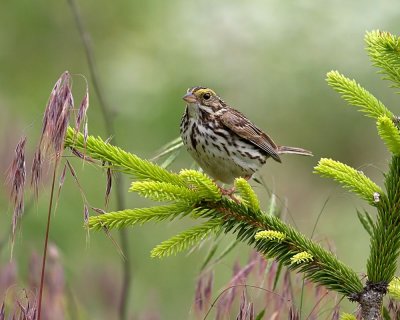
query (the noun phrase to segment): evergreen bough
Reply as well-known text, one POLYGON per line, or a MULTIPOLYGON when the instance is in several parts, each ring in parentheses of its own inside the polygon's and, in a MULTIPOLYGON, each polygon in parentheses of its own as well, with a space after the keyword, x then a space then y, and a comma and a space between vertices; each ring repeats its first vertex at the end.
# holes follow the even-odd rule
MULTIPOLYGON (((93 230, 120 228, 151 222, 158 222, 178 219, 186 216, 199 221, 198 225, 182 232, 163 242, 151 251, 152 257, 165 257, 197 245, 210 235, 230 232, 236 235, 237 239, 254 247, 261 253, 276 260, 290 269, 303 273, 305 277, 317 284, 339 293, 360 304, 362 318, 367 319, 380 319, 382 315, 382 300, 388 290, 395 297, 399 297, 398 280, 395 275, 400 249, 400 135, 398 127, 399 119, 381 102, 354 80, 348 78, 336 71, 332 71, 327 74, 327 82, 335 90, 351 105, 355 106, 368 117, 375 119, 378 133, 392 155, 383 189, 361 172, 347 165, 331 159, 321 159, 315 169, 316 173, 337 181, 346 189, 356 194, 377 210, 376 221, 367 213, 358 212, 358 217, 370 236, 370 254, 366 266, 367 278, 364 284, 357 273, 339 260, 335 255, 275 216, 261 210, 257 196, 246 180, 240 178, 235 180, 235 186, 238 193, 237 201, 222 195, 220 190, 208 176, 195 170, 183 170, 177 174, 136 156, 93 136, 86 137, 69 127, 65 145, 78 150, 82 154, 109 166, 113 170, 130 175, 134 180, 129 190, 161 204, 153 207, 129 209, 90 217, 87 226, 93 230)), ((373 63, 395 89, 400 87, 400 39, 386 32, 375 31, 366 33, 367 51, 373 63)), ((344 314, 342 319, 354 319, 352 315, 344 314)))

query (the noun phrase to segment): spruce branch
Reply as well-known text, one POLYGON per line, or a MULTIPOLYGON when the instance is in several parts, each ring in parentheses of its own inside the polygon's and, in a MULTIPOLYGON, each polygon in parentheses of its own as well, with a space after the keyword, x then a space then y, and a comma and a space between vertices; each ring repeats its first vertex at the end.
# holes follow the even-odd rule
POLYGON ((81 153, 86 154, 94 160, 107 161, 112 168, 118 168, 140 180, 132 184, 131 190, 158 201, 169 201, 171 204, 145 208, 129 209, 90 217, 88 223, 89 229, 114 228, 120 228, 152 221, 156 222, 166 220, 171 220, 189 215, 194 219, 206 219, 204 223, 186 231, 161 244, 153 252, 153 256, 163 256, 180 251, 196 244, 217 230, 234 233, 239 241, 249 243, 266 256, 274 258, 291 269, 304 273, 306 277, 316 283, 345 295, 349 296, 362 290, 362 284, 355 272, 341 262, 331 253, 276 217, 260 210, 257 198, 248 183, 239 179, 236 183, 243 199, 240 203, 226 197, 222 197, 221 192, 211 179, 201 173, 191 170, 186 170, 178 174, 170 172, 156 165, 104 142, 101 138, 88 137, 85 144, 82 136, 75 133, 72 129, 68 131, 66 146, 78 149, 81 153), (267 239, 255 239, 256 233, 265 230, 270 230, 284 235, 283 241, 271 241, 267 239), (292 263, 298 260, 302 263, 292 263))
POLYGON ((387 32, 383 32, 378 30, 375 30, 371 32, 367 32, 365 37, 365 41, 367 45, 367 51, 374 65, 382 70, 378 72, 385 75, 383 79, 393 81, 393 87, 400 88, 400 38, 387 32))
POLYGON ((201 199, 200 194, 195 192, 195 190, 191 190, 185 187, 166 182, 152 181, 136 181, 131 184, 129 191, 136 192, 140 195, 146 198, 149 198, 155 201, 167 201, 178 200, 186 202, 189 204, 197 202, 201 199))
POLYGON ((399 130, 391 119, 386 116, 382 116, 378 118, 377 125, 378 133, 391 153, 395 155, 400 155, 400 135, 399 130))
POLYGON ((392 281, 389 284, 388 289, 388 293, 393 299, 400 300, 400 278, 398 277, 394 277, 392 281))
POLYGON ((308 263, 312 261, 313 261, 313 256, 309 253, 305 251, 298 253, 291 257, 290 259, 292 264, 295 264, 308 263))
POLYGON ((322 176, 331 178, 337 181, 350 191, 355 193, 367 201, 372 205, 376 206, 376 194, 382 195, 383 193, 379 186, 378 186, 361 172, 353 168, 338 161, 333 160, 325 158, 321 158, 318 164, 314 169, 316 173, 320 174, 322 176))
POLYGON ((221 222, 217 220, 213 220, 207 221, 202 224, 198 226, 193 227, 183 232, 176 235, 169 239, 164 241, 153 249, 151 252, 151 257, 156 257, 160 258, 176 254, 191 247, 196 245, 206 238, 212 233, 216 234, 220 230, 221 222))
POLYGON ((251 245, 252 245, 260 252, 268 257, 273 258, 287 266, 291 269, 304 273, 306 277, 315 283, 322 285, 330 289, 348 296, 353 293, 362 291, 362 285, 356 273, 337 259, 334 255, 323 248, 278 218, 267 214, 265 212, 253 210, 242 203, 236 203, 231 200, 223 198, 219 203, 207 205, 216 210, 216 217, 222 218, 225 232, 232 231, 236 234, 237 238, 243 242, 247 241, 251 245), (277 231, 285 235, 284 239, 280 242, 267 239, 262 239, 256 240, 256 234, 264 230, 272 230, 277 231), (313 257, 313 261, 306 262, 301 264, 292 264, 291 258, 295 255, 304 251, 309 253, 313 257))
POLYGON ((181 177, 187 182, 187 186, 191 189, 195 190, 199 197, 203 199, 212 200, 218 200, 221 198, 221 194, 220 190, 216 184, 207 176, 203 173, 195 170, 191 170, 183 169, 179 174, 180 178, 181 177))
POLYGON ((340 316, 340 320, 357 320, 357 318, 352 314, 346 313, 342 313, 340 316))
MULTIPOLYGON (((394 277, 400 252, 400 153, 400 135, 395 122, 398 120, 380 101, 354 81, 347 78, 335 71, 330 71, 328 75, 328 82, 349 103, 359 107, 368 116, 376 119, 378 132, 387 147, 393 155, 388 172, 385 176, 386 195, 371 181, 362 174, 357 177, 357 171, 349 167, 330 160, 322 159, 315 171, 321 174, 333 178, 350 190, 358 194, 376 207, 378 212, 375 224, 368 213, 364 215, 358 212, 358 216, 364 227, 371 236, 370 245, 370 255, 367 262, 367 271, 368 281, 362 292, 355 295, 350 299, 359 302, 361 309, 361 314, 364 319, 380 319, 382 315, 382 305, 383 297, 387 293, 388 285, 394 277), (373 191, 373 201, 370 195, 373 191), (332 169, 332 165, 337 168, 332 169)), ((368 53, 374 65, 381 69, 380 73, 385 75, 384 79, 392 81, 395 88, 400 86, 400 45, 399 38, 389 34, 377 31, 367 33, 365 38, 368 53)))
MULTIPOLYGON (((144 197, 169 204, 147 208, 122 210, 89 218, 88 226, 92 229, 111 228, 120 228, 144 223, 178 219, 187 216, 193 219, 201 219, 202 223, 185 231, 163 242, 152 251, 152 256, 163 257, 195 246, 212 234, 233 233, 239 242, 245 242, 254 247, 265 256, 276 259, 280 265, 304 274, 305 278, 348 297, 352 301, 356 301, 360 304, 362 318, 367 319, 380 319, 382 312, 382 300, 387 291, 396 293, 398 288, 394 277, 400 252, 400 137, 395 116, 386 106, 355 81, 348 78, 336 71, 332 71, 327 74, 327 82, 335 90, 350 104, 354 105, 367 116, 375 119, 379 135, 392 154, 389 170, 385 177, 385 187, 384 191, 361 172, 349 166, 334 160, 322 158, 314 169, 317 174, 334 179, 346 189, 358 195, 378 210, 375 222, 368 213, 357 213, 360 221, 370 235, 370 255, 367 262, 367 281, 364 287, 358 275, 350 268, 341 262, 330 252, 275 216, 261 210, 258 199, 250 185, 243 179, 237 179, 234 184, 240 196, 235 201, 223 195, 217 185, 205 174, 192 170, 183 170, 178 174, 168 171, 157 165, 108 144, 99 138, 89 137, 85 140, 83 136, 69 128, 65 145, 95 160, 108 163, 112 168, 131 175, 137 180, 132 185, 130 190, 144 197)), ((374 64, 380 68, 386 79, 393 82, 395 87, 400 87, 400 39, 394 36, 374 30, 366 35, 367 50, 374 64)), ((180 142, 176 145, 168 146, 165 155, 176 151, 180 142)), ((353 315, 343 315, 343 318, 354 319, 353 315)), ((272 197, 271 208, 275 206, 272 197)))
POLYGON ((275 241, 279 243, 283 241, 285 238, 286 237, 284 233, 278 231, 270 230, 266 230, 258 232, 257 232, 255 236, 255 240, 266 239, 266 240, 275 241))
POLYGON ((192 208, 188 207, 186 203, 175 203, 173 204, 143 208, 127 209, 114 212, 109 212, 102 215, 90 216, 88 223, 88 229, 101 230, 104 226, 110 229, 115 228, 122 228, 130 226, 139 225, 149 222, 158 222, 166 220, 169 220, 187 215, 192 211, 192 208))
POLYGON ((243 202, 248 206, 255 210, 260 210, 260 204, 257 196, 254 191, 249 184, 244 178, 239 178, 235 179, 235 185, 236 189, 239 193, 243 202))
POLYGON ((374 224, 372 219, 368 212, 363 213, 357 210, 357 215, 360 221, 364 228, 371 237, 373 233, 374 224))
POLYGON ((386 175, 385 183, 386 195, 381 198, 378 208, 378 214, 377 219, 371 240, 371 249, 369 258, 367 262, 367 271, 368 279, 373 283, 386 283, 386 285, 393 279, 397 266, 397 262, 400 252, 400 157, 393 156, 390 164, 389 171, 386 175))
POLYGON ((394 118, 394 116, 389 109, 386 108, 383 103, 376 98, 369 92, 358 84, 355 80, 352 80, 339 73, 338 71, 331 71, 327 73, 327 81, 330 86, 336 91, 341 94, 343 99, 347 101, 350 104, 359 107, 361 112, 365 113, 369 117, 377 119, 381 116, 386 116, 390 118, 394 118))
POLYGON ((111 164, 112 168, 117 171, 130 175, 139 180, 144 180, 149 179, 162 182, 171 182, 177 185, 185 186, 185 181, 176 174, 162 168, 131 153, 125 151, 104 141, 99 137, 88 136, 86 140, 82 134, 69 127, 66 134, 65 147, 75 148, 80 150, 82 154, 96 160, 111 164))

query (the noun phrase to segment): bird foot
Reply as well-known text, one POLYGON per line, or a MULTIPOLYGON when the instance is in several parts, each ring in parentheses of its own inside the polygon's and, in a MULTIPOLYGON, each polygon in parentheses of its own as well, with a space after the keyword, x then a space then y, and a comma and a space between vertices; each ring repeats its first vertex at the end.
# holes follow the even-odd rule
POLYGON ((227 189, 226 189, 222 187, 218 186, 222 194, 223 195, 230 196, 234 194, 236 190, 236 188, 234 187, 227 189))
MULTIPOLYGON (((221 194, 230 198, 234 201, 239 204, 240 202, 240 201, 234 194, 236 190, 235 186, 234 186, 230 188, 226 189, 218 185, 216 181, 214 179, 214 182, 217 186, 221 192, 221 194)), ((247 176, 242 177, 247 181, 251 179, 252 175, 249 175, 247 176)))
POLYGON ((237 197, 236 198, 234 194, 236 190, 236 188, 234 187, 227 189, 226 189, 222 187, 218 186, 218 187, 220 190, 222 195, 226 196, 230 198, 237 203, 240 203, 239 199, 237 197))

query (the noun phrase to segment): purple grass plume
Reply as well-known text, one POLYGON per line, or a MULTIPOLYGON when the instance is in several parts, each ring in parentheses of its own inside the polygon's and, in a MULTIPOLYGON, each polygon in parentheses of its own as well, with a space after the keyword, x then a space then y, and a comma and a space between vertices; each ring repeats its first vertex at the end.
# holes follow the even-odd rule
MULTIPOLYGON (((209 318, 212 311, 215 315, 213 319, 219 320, 228 319, 237 319, 248 320, 255 319, 260 316, 264 319, 272 320, 285 319, 300 320, 300 310, 294 298, 303 294, 303 299, 307 306, 306 310, 302 310, 302 316, 306 319, 314 320, 325 319, 338 320, 340 308, 338 296, 321 287, 315 285, 308 281, 303 282, 301 275, 293 275, 285 266, 281 269, 276 261, 267 259, 254 250, 245 265, 241 266, 238 262, 234 263, 232 277, 220 292, 215 292, 213 273, 211 269, 202 273, 197 280, 194 303, 194 310, 197 319, 204 319, 205 315, 209 318)), ((395 307, 391 308, 395 315, 395 307)))
POLYGON ((54 152, 56 160, 60 158, 63 150, 65 136, 69 121, 70 113, 74 106, 73 98, 71 90, 72 84, 71 76, 68 71, 63 73, 54 86, 49 98, 44 114, 42 124, 42 130, 39 143, 36 149, 31 170, 31 186, 33 187, 35 196, 37 197, 40 183, 42 176, 43 163, 44 158, 52 152, 54 152))
POLYGON ((26 179, 25 147, 26 143, 26 137, 23 137, 18 143, 15 150, 11 165, 9 169, 7 180, 10 187, 10 197, 14 208, 13 212, 12 225, 12 242, 14 242, 16 232, 17 228, 17 224, 23 213, 24 209, 24 190, 26 179))

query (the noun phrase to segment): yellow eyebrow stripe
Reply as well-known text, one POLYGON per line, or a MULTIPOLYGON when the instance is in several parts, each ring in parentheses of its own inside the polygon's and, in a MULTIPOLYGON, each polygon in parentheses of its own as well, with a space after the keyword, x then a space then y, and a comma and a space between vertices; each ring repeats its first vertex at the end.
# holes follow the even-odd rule
POLYGON ((212 95, 216 95, 216 93, 211 89, 208 88, 204 89, 199 89, 194 93, 199 96, 205 93, 211 93, 212 95))

